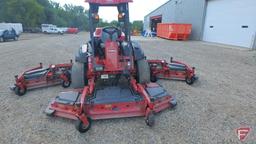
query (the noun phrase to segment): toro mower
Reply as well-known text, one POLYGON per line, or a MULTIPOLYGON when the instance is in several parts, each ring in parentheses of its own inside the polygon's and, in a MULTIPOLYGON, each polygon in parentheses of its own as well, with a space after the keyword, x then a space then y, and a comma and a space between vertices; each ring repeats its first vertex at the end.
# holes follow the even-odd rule
POLYGON ((198 78, 195 74, 195 67, 190 67, 190 66, 178 61, 174 61, 172 57, 170 59, 170 63, 169 63, 164 60, 148 60, 149 66, 150 64, 151 76, 151 80, 152 82, 156 82, 159 79, 166 79, 181 80, 186 82, 187 84, 192 85, 198 78))
POLYGON ((145 117, 145 121, 148 126, 153 126, 155 114, 166 109, 175 107, 177 103, 175 98, 167 93, 167 91, 158 84, 150 82, 150 67, 142 50, 138 44, 131 41, 130 35, 129 8, 128 3, 133 1, 131 0, 86 0, 89 4, 89 18, 90 36, 91 40, 80 48, 78 53, 76 56, 76 62, 73 64, 71 76, 73 90, 71 91, 61 93, 55 98, 51 102, 45 111, 48 116, 57 116, 66 118, 76 120, 76 129, 82 133, 87 132, 91 126, 92 120, 108 119, 115 118, 133 117, 140 116, 145 117), (96 28, 99 21, 98 9, 103 6, 108 6, 117 7, 118 13, 119 28, 115 27, 108 27, 102 28, 101 33, 97 35, 96 28))
POLYGON ((53 65, 51 65, 47 68, 43 68, 42 62, 38 65, 40 66, 27 70, 20 75, 16 75, 15 78, 16 83, 10 89, 14 91, 16 95, 21 96, 25 94, 27 90, 29 90, 37 88, 46 87, 55 85, 62 84, 62 87, 66 88, 70 86, 71 82, 71 75, 70 73, 72 65, 72 61, 69 63, 53 65))

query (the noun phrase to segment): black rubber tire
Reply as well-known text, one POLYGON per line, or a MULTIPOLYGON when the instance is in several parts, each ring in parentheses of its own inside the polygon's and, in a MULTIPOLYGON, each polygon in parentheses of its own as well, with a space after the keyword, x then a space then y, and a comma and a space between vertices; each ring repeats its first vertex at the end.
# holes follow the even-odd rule
POLYGON ((87 118, 89 123, 87 126, 84 126, 83 122, 79 119, 76 121, 75 126, 77 130, 81 133, 84 133, 88 131, 89 129, 90 131, 92 120, 89 118, 87 118))
POLYGON ((62 86, 63 88, 67 88, 70 87, 71 83, 70 79, 69 81, 62 81, 62 86))
POLYGON ((192 85, 194 83, 195 79, 194 77, 188 78, 188 76, 185 80, 185 81, 188 85, 192 85))
POLYGON ((71 83, 71 75, 69 71, 65 71, 64 73, 65 75, 68 79, 69 80, 65 82, 63 79, 62 83, 62 87, 64 88, 66 88, 70 87, 71 83))
POLYGON ((19 96, 21 96, 25 95, 25 94, 27 90, 26 87, 22 92, 21 88, 16 86, 14 89, 15 94, 19 96))
POLYGON ((87 69, 87 65, 85 62, 85 64, 83 63, 75 62, 72 67, 71 78, 72 84, 71 84, 73 88, 82 88, 86 85, 88 85, 88 80, 86 75, 87 71, 88 67, 87 69))
POLYGON ((49 117, 54 117, 55 110, 51 113, 47 113, 45 114, 49 117))
POLYGON ((146 59, 140 59, 142 60, 138 60, 137 63, 137 82, 140 83, 149 83, 150 81, 150 68, 148 63, 146 59))
POLYGON ((150 127, 154 126, 155 122, 155 117, 153 112, 150 112, 146 118, 145 120, 146 124, 150 127))
POLYGON ((153 76, 152 73, 150 78, 151 82, 157 82, 157 80, 158 80, 156 76, 153 76))

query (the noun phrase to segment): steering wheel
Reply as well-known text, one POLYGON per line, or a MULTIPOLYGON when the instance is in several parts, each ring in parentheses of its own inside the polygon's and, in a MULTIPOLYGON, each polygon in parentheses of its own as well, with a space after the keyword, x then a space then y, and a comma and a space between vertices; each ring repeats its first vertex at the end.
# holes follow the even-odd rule
POLYGON ((102 32, 103 30, 103 32, 108 34, 109 35, 111 40, 113 40, 113 35, 116 34, 117 34, 117 38, 121 36, 121 29, 120 31, 117 27, 111 26, 103 28, 102 32))
POLYGON ((113 35, 115 33, 119 31, 119 29, 115 27, 105 27, 104 29, 103 27, 103 32, 110 34, 108 35, 113 35))

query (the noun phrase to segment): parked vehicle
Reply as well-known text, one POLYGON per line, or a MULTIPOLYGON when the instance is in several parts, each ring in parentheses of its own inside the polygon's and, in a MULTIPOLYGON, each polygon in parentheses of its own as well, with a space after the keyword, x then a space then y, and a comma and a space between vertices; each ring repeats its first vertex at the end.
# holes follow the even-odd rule
POLYGON ((77 34, 79 32, 78 28, 68 28, 67 31, 67 33, 72 34, 77 34))
POLYGON ((64 31, 56 26, 57 25, 47 24, 42 24, 41 27, 43 33, 50 34, 64 34, 64 31))
POLYGON ((0 30, 10 30, 14 29, 17 35, 20 35, 23 31, 23 27, 21 23, 0 23, 0 30))
POLYGON ((65 33, 67 33, 68 27, 57 27, 65 33))
POLYGON ((11 39, 14 40, 18 40, 19 36, 16 32, 15 29, 10 29, 12 30, 0 30, 0 41, 4 41, 4 42, 11 39))

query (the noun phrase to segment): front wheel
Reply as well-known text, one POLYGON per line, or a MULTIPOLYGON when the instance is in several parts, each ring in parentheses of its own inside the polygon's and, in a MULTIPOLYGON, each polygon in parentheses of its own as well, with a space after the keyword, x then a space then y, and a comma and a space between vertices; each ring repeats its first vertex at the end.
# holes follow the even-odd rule
POLYGON ((27 89, 25 88, 23 89, 17 86, 14 88, 14 90, 16 95, 21 96, 22 96, 26 93, 27 89))
POLYGON ((76 121, 75 126, 77 130, 81 133, 85 133, 86 132, 91 128, 91 124, 92 122, 90 118, 87 118, 88 122, 88 125, 84 125, 82 121, 79 119, 76 121))
POLYGON ((14 40, 17 41, 18 39, 17 35, 16 37, 15 35, 14 40))
POLYGON ((72 83, 72 87, 76 89, 78 88, 82 88, 86 85, 88 85, 87 72, 87 63, 83 63, 75 62, 72 67, 71 78, 72 83))
POLYGON ((138 60, 137 63, 137 81, 140 83, 146 83, 150 82, 150 68, 148 63, 146 59, 140 59, 142 60, 138 60))

